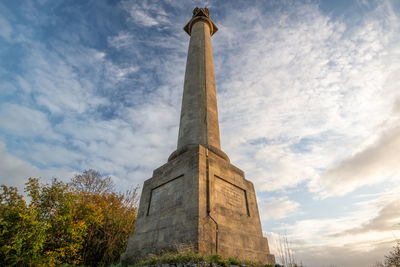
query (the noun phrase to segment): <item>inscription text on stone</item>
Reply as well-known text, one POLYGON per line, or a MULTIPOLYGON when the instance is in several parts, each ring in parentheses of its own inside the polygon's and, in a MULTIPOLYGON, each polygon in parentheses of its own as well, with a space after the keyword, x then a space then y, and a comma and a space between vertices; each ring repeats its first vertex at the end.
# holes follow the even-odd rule
POLYGON ((243 215, 247 215, 247 206, 246 191, 216 176, 215 177, 215 183, 214 187, 215 193, 215 205, 226 208, 232 211, 243 215))
POLYGON ((150 206, 148 211, 148 215, 159 213, 167 213, 173 211, 177 207, 182 205, 183 197, 183 186, 184 180, 182 175, 168 182, 153 189, 151 192, 150 206))

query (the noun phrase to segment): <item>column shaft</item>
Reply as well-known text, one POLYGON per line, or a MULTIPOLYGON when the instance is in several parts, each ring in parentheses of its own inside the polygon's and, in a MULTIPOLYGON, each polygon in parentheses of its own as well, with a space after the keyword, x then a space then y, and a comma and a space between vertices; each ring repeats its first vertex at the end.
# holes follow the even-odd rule
POLYGON ((178 149, 188 145, 200 144, 206 147, 214 147, 220 149, 220 142, 218 116, 215 83, 215 78, 212 51, 210 29, 208 23, 202 21, 198 21, 191 27, 191 35, 185 73, 184 88, 181 113, 178 143, 178 149))

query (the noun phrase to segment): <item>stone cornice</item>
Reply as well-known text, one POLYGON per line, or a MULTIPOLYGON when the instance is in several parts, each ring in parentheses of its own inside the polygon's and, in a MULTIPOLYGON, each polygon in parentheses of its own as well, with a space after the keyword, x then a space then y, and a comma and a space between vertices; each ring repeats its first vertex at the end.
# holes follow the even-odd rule
POLYGON ((202 21, 208 24, 210 29, 210 34, 211 36, 216 32, 218 31, 218 27, 214 24, 209 15, 209 11, 208 8, 200 8, 196 7, 193 12, 193 16, 192 18, 186 25, 183 29, 190 35, 191 35, 191 30, 193 26, 196 22, 202 21))

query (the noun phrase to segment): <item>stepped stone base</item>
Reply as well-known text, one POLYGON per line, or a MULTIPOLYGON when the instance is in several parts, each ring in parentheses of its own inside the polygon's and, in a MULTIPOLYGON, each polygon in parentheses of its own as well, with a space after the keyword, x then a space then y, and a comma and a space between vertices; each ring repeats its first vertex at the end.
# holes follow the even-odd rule
POLYGON ((149 254, 155 254, 170 251, 176 251, 181 246, 189 246, 194 252, 205 255, 212 254, 219 254, 226 259, 230 257, 264 263, 275 263, 274 256, 270 254, 267 239, 262 236, 262 232, 254 187, 252 183, 244 178, 244 172, 232 165, 227 157, 208 149, 201 145, 193 145, 170 157, 170 161, 153 172, 153 177, 145 181, 142 191, 135 230, 133 236, 129 239, 127 248, 121 259, 124 264, 136 262, 149 254))

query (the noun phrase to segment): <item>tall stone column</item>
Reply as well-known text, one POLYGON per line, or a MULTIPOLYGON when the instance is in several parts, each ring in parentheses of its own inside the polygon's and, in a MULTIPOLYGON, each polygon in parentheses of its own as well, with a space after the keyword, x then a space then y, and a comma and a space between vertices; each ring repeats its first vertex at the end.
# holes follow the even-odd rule
POLYGON ((152 177, 144 182, 134 233, 129 239, 125 253, 120 258, 124 264, 134 263, 150 254, 154 254, 177 250, 180 247, 186 247, 197 253, 205 255, 217 253, 226 258, 233 257, 265 263, 275 263, 274 256, 270 254, 267 238, 263 238, 254 185, 246 179, 243 171, 231 164, 228 157, 220 149, 220 141, 214 71, 211 42, 211 36, 218 30, 210 18, 207 8, 195 8, 191 19, 184 29, 190 36, 185 78, 177 150, 170 155, 167 163, 154 170, 152 177))
POLYGON ((178 150, 191 145, 202 145, 208 148, 209 146, 220 150, 220 141, 217 104, 216 96, 215 79, 211 41, 211 37, 218 29, 216 25, 212 22, 206 9, 196 8, 193 13, 193 17, 183 29, 191 36, 189 46, 186 67, 180 123, 178 142, 178 150))

